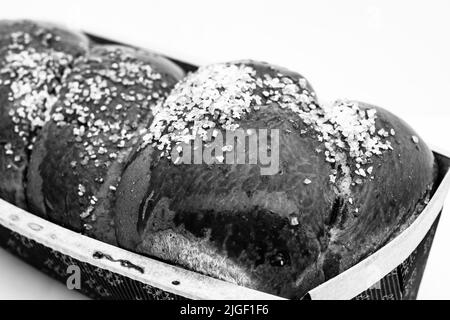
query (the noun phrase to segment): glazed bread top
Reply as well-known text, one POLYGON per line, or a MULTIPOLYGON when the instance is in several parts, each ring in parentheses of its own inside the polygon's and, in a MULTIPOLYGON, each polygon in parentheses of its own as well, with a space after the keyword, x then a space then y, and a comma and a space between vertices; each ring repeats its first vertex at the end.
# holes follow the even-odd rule
POLYGON ((0 197, 25 208, 25 199, 23 182, 28 161, 35 139, 43 125, 49 118, 51 108, 58 94, 63 79, 70 69, 75 58, 87 52, 88 40, 83 36, 52 25, 27 21, 13 22, 0 22, 0 169, 0 197))
MULTIPOLYGON (((299 74, 263 63, 248 61, 239 61, 202 67, 179 82, 158 111, 141 145, 127 166, 118 189, 116 207, 116 227, 119 245, 212 276, 246 286, 291 298, 300 297, 308 290, 348 268, 381 246, 400 228, 408 223, 428 199, 434 180, 434 161, 432 153, 412 129, 396 117, 381 108, 353 101, 339 101, 331 105, 319 105, 310 84, 299 74), (238 148, 239 142, 220 144, 216 137, 242 129, 247 140, 256 134, 259 145, 266 145, 258 129, 277 129, 280 136, 271 136, 270 153, 279 156, 279 170, 266 176, 261 174, 262 163, 226 163, 227 155, 238 148), (202 141, 202 147, 212 155, 207 162, 193 164, 181 160, 187 149, 182 147, 198 138, 202 141)), ((188 158, 192 160, 199 145, 194 145, 188 158)), ((245 160, 253 156, 245 149, 245 160)))
POLYGON ((54 105, 50 121, 46 124, 33 152, 32 161, 29 172, 29 190, 28 195, 34 211, 64 226, 110 243, 115 243, 111 203, 114 198, 114 193, 122 172, 122 164, 127 158, 132 145, 136 142, 141 130, 149 126, 152 119, 152 110, 169 92, 174 85, 183 75, 182 70, 172 63, 157 55, 140 50, 119 46, 94 46, 88 54, 77 61, 62 87, 60 97, 54 105))
POLYGON ((379 248, 411 223, 429 200, 435 176, 435 163, 433 155, 421 138, 404 122, 384 109, 357 101, 344 100, 329 104, 320 104, 312 87, 302 75, 271 64, 246 60, 205 66, 183 78, 183 71, 165 58, 142 50, 122 46, 94 45, 83 36, 49 24, 22 21, 0 23, 0 197, 24 208, 28 202, 30 210, 61 225, 109 243, 230 282, 290 298, 298 298, 312 288, 344 271, 379 248))

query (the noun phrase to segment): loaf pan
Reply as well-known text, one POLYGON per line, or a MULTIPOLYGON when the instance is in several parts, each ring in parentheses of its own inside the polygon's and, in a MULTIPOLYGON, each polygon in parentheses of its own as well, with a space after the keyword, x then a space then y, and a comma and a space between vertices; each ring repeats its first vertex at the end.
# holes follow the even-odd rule
MULTIPOLYGON (((284 298, 247 288, 213 278, 118 248, 69 230, 36 216, 0 199, 0 246, 59 281, 66 283, 74 266, 79 268, 81 275, 80 292, 94 299, 127 299, 150 300, 197 299, 250 300, 276 300, 284 298)), ((438 186, 426 207, 413 223, 398 236, 374 253, 351 268, 313 289, 305 295, 302 299, 340 299, 403 300, 416 298, 445 199, 450 188, 450 153, 433 149, 439 167, 438 186)), ((114 41, 87 34, 94 42, 104 44, 122 44, 114 41)), ((174 59, 169 58, 187 71, 194 71, 197 66, 174 59)))

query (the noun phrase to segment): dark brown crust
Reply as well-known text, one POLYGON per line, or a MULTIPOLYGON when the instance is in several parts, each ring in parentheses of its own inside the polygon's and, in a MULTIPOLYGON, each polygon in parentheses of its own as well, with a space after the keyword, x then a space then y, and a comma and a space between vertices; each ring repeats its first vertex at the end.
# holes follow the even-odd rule
POLYGON ((111 206, 115 196, 114 188, 120 179, 123 163, 128 156, 132 145, 137 141, 139 129, 148 125, 152 116, 151 108, 159 101, 151 96, 155 94, 164 96, 182 75, 182 71, 161 57, 142 51, 120 46, 95 46, 86 58, 78 61, 72 73, 67 79, 62 91, 61 99, 56 103, 53 112, 55 116, 60 111, 64 116, 64 121, 59 121, 57 116, 45 126, 44 132, 33 155, 29 181, 35 184, 29 194, 29 198, 42 215, 64 226, 109 243, 115 244, 115 234, 111 206), (161 79, 155 79, 151 86, 133 76, 120 75, 120 80, 108 73, 122 63, 128 65, 132 68, 139 66, 152 68, 153 72, 161 75, 161 79), (97 125, 80 123, 77 119, 79 114, 70 115, 66 106, 71 104, 77 104, 82 106, 88 118, 95 115, 95 121, 102 121, 113 129, 104 132, 100 130, 90 134, 90 129, 97 125), (90 84, 93 79, 106 83, 106 88, 110 93, 99 99, 93 98, 95 94, 90 92, 85 98, 82 93, 73 100, 70 91, 71 84, 75 83, 82 88, 90 90, 90 84), (132 135, 122 146, 114 137, 121 129, 132 135), (87 133, 81 135, 74 135, 74 130, 79 130, 82 126, 87 133), (130 96, 137 97, 142 96, 139 100, 131 100, 130 96), (101 141, 98 146, 93 145, 94 141, 101 141), (93 152, 86 151, 93 146, 93 152), (84 217, 79 216, 90 210, 84 217))
MULTIPOLYGON (((16 110, 20 105, 21 99, 10 99, 11 90, 10 85, 3 83, 0 87, 0 183, 0 198, 26 209, 25 184, 25 179, 30 153, 28 149, 32 140, 39 133, 38 128, 32 131, 26 126, 21 127, 19 132, 15 132, 16 123, 9 114, 12 110, 16 110), (5 153, 5 147, 9 144, 14 153, 9 155, 5 153), (22 136, 20 131, 26 131, 27 140, 22 136), (15 157, 20 160, 16 161, 15 157)), ((5 59, 10 50, 24 50, 20 48, 9 48, 13 42, 12 38, 13 34, 19 37, 28 36, 28 43, 24 44, 25 49, 31 48, 40 53, 51 50, 67 54, 74 58, 82 54, 87 50, 87 39, 80 34, 73 33, 57 26, 27 21, 1 21, 0 26, 0 70, 7 66, 5 59)), ((53 91, 59 83, 67 70, 62 68, 54 74, 55 78, 44 86, 34 89, 39 90, 48 90, 51 95, 55 95, 53 91)), ((7 73, 0 74, 0 80, 15 82, 15 76, 7 73)))
POLYGON ((10 42, 9 38, 12 33, 19 32, 28 33, 30 36, 30 46, 38 50, 45 50, 49 48, 59 51, 70 53, 76 56, 81 53, 84 53, 88 45, 88 39, 82 34, 66 29, 62 26, 45 22, 25 20, 13 21, 4 20, 0 22, 0 52, 4 53, 5 48, 10 42), (48 37, 47 34, 53 35, 53 37, 48 37))
MULTIPOLYGON (((115 142, 104 145, 108 152, 95 154, 98 163, 86 160, 86 143, 92 142, 92 136, 74 137, 74 130, 81 126, 67 114, 63 124, 55 118, 43 127, 27 133, 32 138, 38 137, 31 158, 28 149, 31 140, 24 141, 14 130, 15 124, 8 113, 21 101, 9 100, 11 88, 3 82, 0 87, 0 198, 26 208, 24 181, 28 170, 27 196, 30 210, 61 225, 101 240, 214 277, 288 298, 298 298, 312 288, 344 271, 372 253, 408 226, 423 209, 431 194, 436 171, 434 157, 426 145, 407 124, 382 108, 360 103, 358 108, 377 111, 376 127, 396 131, 387 138, 393 149, 370 159, 374 174, 363 182, 352 185, 350 194, 345 194, 330 182, 330 172, 337 169, 317 151, 321 146, 314 131, 292 111, 273 103, 238 120, 242 129, 280 129, 280 169, 277 175, 261 176, 259 165, 175 165, 150 145, 143 148, 132 147, 139 140, 137 135, 120 148, 115 142), (12 161, 11 156, 5 152, 7 143, 11 144, 20 161, 12 161), (92 211, 84 217, 79 216, 91 207, 92 211), (117 158, 110 158, 111 153, 117 154, 117 158)), ((79 60, 70 76, 65 69, 54 79, 59 86, 64 79, 62 94, 51 113, 60 113, 68 101, 61 97, 69 91, 69 81, 87 81, 91 74, 106 78, 109 87, 117 87, 119 92, 125 92, 127 85, 115 83, 103 73, 113 68, 114 58, 109 56, 111 50, 121 51, 149 64, 161 74, 167 85, 163 88, 158 85, 156 91, 166 94, 184 72, 164 58, 144 51, 117 46, 94 46, 88 58, 79 60)), ((39 52, 51 49, 68 53, 75 57, 86 54, 88 43, 85 37, 48 24, 23 21, 19 22, 0 22, 0 70, 4 65, 11 34, 18 31, 31 35, 28 45, 39 52)), ((82 100, 82 106, 92 113, 96 113, 106 103, 109 111, 101 120, 114 120, 124 127, 137 120, 130 130, 135 132, 151 123, 150 105, 146 104, 143 110, 115 96, 109 103, 82 100), (110 109, 118 104, 125 105, 126 114, 110 109)), ((258 75, 281 75, 297 80, 303 77, 286 69, 252 61, 239 61, 234 64, 251 66, 258 75)), ((349 167, 356 168, 355 159, 348 157, 349 167)), ((146 88, 136 87, 136 91, 151 95, 146 88)), ((108 140, 108 133, 101 133, 102 137, 108 140)), ((52 94, 59 90, 52 86, 52 94)), ((307 89, 314 92, 308 82, 307 89)))
MULTIPOLYGON (((434 161, 432 153, 412 129, 396 117, 381 108, 360 104, 361 109, 377 108, 376 128, 393 128, 396 133, 388 138, 394 150, 373 157, 374 179, 352 187, 352 200, 335 189, 328 179, 333 166, 316 151, 321 146, 314 133, 295 114, 274 104, 248 116, 239 122, 241 128, 280 128, 280 173, 273 176, 261 176, 257 165, 176 165, 148 146, 136 154, 124 173, 117 193, 116 214, 118 243, 123 247, 215 277, 289 298, 298 298, 312 288, 352 266, 385 243, 422 208, 432 188, 434 176, 434 161), (312 181, 308 184, 303 183, 306 178, 312 181)), ((260 64, 258 72, 267 72, 260 64)))
POLYGON ((328 251, 336 260, 340 261, 337 269, 341 272, 376 250, 379 246, 389 240, 396 229, 411 223, 410 218, 415 216, 431 193, 435 176, 435 163, 434 156, 425 143, 409 125, 391 113, 381 108, 362 103, 358 104, 363 108, 377 108, 377 125, 384 128, 391 128, 395 130, 395 136, 389 138, 394 150, 384 153, 382 157, 373 157, 374 179, 354 187, 354 205, 359 207, 359 213, 355 214, 346 208, 341 208, 340 213, 333 228, 334 239, 329 245, 328 251))
MULTIPOLYGON (((292 119, 293 115, 274 106, 257 114, 258 118, 242 123, 242 128, 280 128, 280 145, 285 147, 280 150, 281 173, 273 176, 262 176, 256 165, 216 165, 209 167, 205 165, 185 165, 175 166, 166 160, 161 161, 152 169, 151 184, 144 201, 153 193, 153 206, 147 205, 146 210, 140 212, 140 216, 147 215, 147 221, 140 220, 143 240, 138 249, 143 252, 163 258, 166 253, 159 250, 161 234, 168 229, 181 233, 188 240, 184 247, 165 249, 174 251, 178 263, 190 268, 197 264, 197 271, 257 289, 287 296, 299 288, 288 285, 302 275, 298 271, 306 269, 318 259, 322 243, 326 242, 325 224, 332 209, 334 196, 333 188, 327 183, 330 166, 314 151, 316 143, 313 138, 298 139, 298 130, 303 127, 295 127, 285 119, 292 119), (206 239, 214 254, 225 257, 240 269, 238 273, 229 275, 228 265, 219 263, 211 267, 196 260, 195 249, 201 251, 206 239), (173 218, 168 217, 164 210, 173 211, 173 218), (307 186, 303 183, 306 178, 314 181, 307 186), (291 226, 290 219, 297 219, 298 224, 291 226), (159 204, 168 201, 167 207, 159 204)), ((320 273, 310 280, 320 282, 320 273)))
MULTIPOLYGON (((292 111, 282 110, 275 104, 263 108, 240 123, 242 129, 280 129, 280 145, 286 147, 281 149, 280 174, 271 176, 261 176, 258 166, 250 165, 182 165, 176 166, 164 158, 160 160, 160 154, 148 147, 141 151, 129 165, 123 176, 119 186, 116 207, 117 233, 120 245, 212 276, 264 291, 290 296, 300 287, 323 281, 323 276, 319 270, 312 278, 297 285, 291 285, 302 276, 299 271, 308 269, 318 259, 322 244, 326 241, 325 224, 333 206, 335 194, 331 185, 327 184, 330 165, 315 150, 317 143, 310 132, 300 136, 300 130, 308 128, 300 121, 288 121, 296 118, 292 111), (314 181, 306 187, 303 181, 308 178, 314 181), (291 225, 291 219, 297 219, 299 224, 291 225)), ((254 64, 258 73, 281 73, 298 80, 301 75, 270 67, 265 64, 254 64)))

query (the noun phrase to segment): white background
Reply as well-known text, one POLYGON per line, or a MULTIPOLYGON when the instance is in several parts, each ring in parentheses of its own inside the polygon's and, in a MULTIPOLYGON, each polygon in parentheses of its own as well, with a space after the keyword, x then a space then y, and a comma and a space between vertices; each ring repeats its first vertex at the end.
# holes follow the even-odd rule
MULTIPOLYGON (((181 1, 79 1, 2 1, 0 18, 33 18, 61 23, 157 51, 198 64, 248 58, 263 60, 287 67, 303 74, 312 83, 321 99, 332 100, 339 98, 357 99, 387 108, 411 124, 428 143, 450 151, 450 112, 450 1, 311 1, 304 3, 297 1, 181 1)), ((71 292, 0 250, 0 298, 78 298, 82 296, 71 292)), ((441 220, 419 295, 423 299, 450 298, 450 273, 447 266, 450 261, 450 204, 447 200, 448 205, 441 220)))

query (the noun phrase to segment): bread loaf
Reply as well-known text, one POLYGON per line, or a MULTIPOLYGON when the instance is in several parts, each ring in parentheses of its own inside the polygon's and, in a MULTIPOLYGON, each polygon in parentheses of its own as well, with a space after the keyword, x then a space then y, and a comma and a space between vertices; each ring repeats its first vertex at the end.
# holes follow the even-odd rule
POLYGON ((433 154, 413 129, 385 109, 358 101, 342 100, 329 104, 320 103, 312 86, 302 75, 267 63, 245 60, 204 66, 186 76, 179 67, 165 58, 142 50, 119 45, 100 45, 79 34, 48 24, 23 21, 0 23, 0 197, 63 226, 108 243, 216 278, 288 298, 299 298, 311 289, 354 265, 388 242, 410 224, 422 210, 433 192, 436 169, 433 154))
POLYGON ((28 21, 10 22, 0 22, 0 197, 21 207, 26 208, 25 190, 26 173, 29 160, 35 140, 45 122, 49 119, 49 112, 57 96, 64 78, 70 70, 75 59, 86 52, 88 43, 84 36, 52 25, 28 21))
POLYGON ((152 108, 160 102, 183 74, 181 69, 160 56, 139 50, 118 46, 94 46, 86 57, 78 60, 62 87, 61 94, 53 108, 51 119, 44 127, 34 150, 28 175, 29 185, 28 199, 34 211, 64 226, 109 243, 115 243, 114 221, 111 208, 116 188, 121 176, 123 165, 140 131, 150 125, 152 118, 152 108))
MULTIPOLYGON (((116 206, 116 227, 119 244, 123 247, 221 279, 288 298, 298 298, 312 288, 352 266, 388 241, 392 235, 418 213, 430 195, 434 174, 434 159, 429 149, 410 127, 384 109, 353 101, 340 101, 330 106, 319 105, 309 84, 301 75, 263 63, 248 61, 240 61, 203 67, 177 84, 156 116, 143 143, 124 173, 118 190, 116 206), (203 128, 214 128, 225 136, 226 132, 242 129, 250 136, 260 129, 279 129, 279 140, 272 139, 271 150, 279 149, 279 171, 269 175, 261 175, 260 164, 222 163, 226 153, 238 148, 234 142, 216 150, 214 164, 198 163, 177 163, 172 151, 186 140, 194 139, 193 132, 202 135, 203 128), (172 131, 173 126, 182 132, 172 131), (225 150, 223 155, 216 151, 225 150)), ((214 142, 216 134, 202 136, 203 147, 214 142)), ((258 135, 260 145, 264 136, 258 135)))

